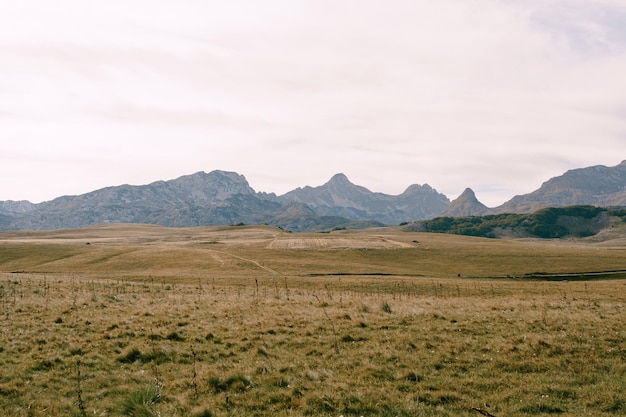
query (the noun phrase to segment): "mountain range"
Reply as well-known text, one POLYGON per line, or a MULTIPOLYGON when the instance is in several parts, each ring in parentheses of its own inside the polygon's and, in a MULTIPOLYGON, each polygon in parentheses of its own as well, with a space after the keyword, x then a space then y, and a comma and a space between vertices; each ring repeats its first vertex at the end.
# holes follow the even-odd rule
POLYGON ((38 204, 8 201, 0 202, 0 230, 77 228, 104 223, 145 223, 176 227, 239 224, 272 224, 291 231, 326 230, 337 228, 358 228, 380 226, 416 219, 430 218, 443 210, 450 204, 448 198, 426 185, 413 185, 398 197, 372 192, 365 188, 351 183, 344 174, 336 174, 323 186, 298 188, 282 196, 257 192, 251 188, 245 177, 236 173, 216 170, 209 173, 200 172, 168 181, 159 181, 146 185, 135 186, 127 185, 108 187, 78 196, 65 196, 38 204))
POLYGON ((336 174, 325 184, 315 187, 307 186, 293 190, 283 195, 257 192, 251 188, 244 176, 236 173, 216 170, 209 173, 201 172, 171 180, 136 186, 130 185, 113 186, 76 196, 64 196, 37 205, 26 201, 0 201, 0 230, 79 228, 102 223, 144 223, 175 227, 239 224, 270 224, 292 231, 321 231, 342 228, 358 228, 391 225, 443 216, 454 217, 503 213, 529 213, 545 207, 562 207, 581 204, 603 206, 626 206, 626 161, 614 167, 596 166, 572 170, 547 181, 537 190, 529 194, 516 196, 499 207, 489 208, 478 201, 473 191, 467 188, 454 202, 428 185, 411 185, 400 195, 389 195, 371 191, 364 187, 353 184, 344 174, 336 174))
POLYGON ((451 217, 476 216, 492 214, 515 213, 520 214, 531 213, 544 208, 553 207, 564 207, 580 205, 592 205, 600 207, 626 207, 626 160, 613 167, 608 167, 600 165, 570 170, 561 175, 550 179, 542 184, 540 188, 528 194, 514 196, 512 199, 497 207, 489 208, 478 201, 473 191, 468 188, 456 199, 451 202, 447 209, 438 215, 451 217))

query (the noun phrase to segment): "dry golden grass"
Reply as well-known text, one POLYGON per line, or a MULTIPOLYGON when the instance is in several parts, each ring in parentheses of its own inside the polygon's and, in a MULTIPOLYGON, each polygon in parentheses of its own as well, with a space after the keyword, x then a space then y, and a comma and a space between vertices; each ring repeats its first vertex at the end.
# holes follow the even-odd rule
POLYGON ((626 415, 626 329, 623 324, 626 302, 626 280, 551 282, 495 278, 535 272, 573 272, 625 269, 624 246, 580 242, 503 241, 425 234, 407 234, 391 229, 325 234, 293 235, 268 227, 169 229, 152 226, 104 226, 76 231, 0 234, 0 387, 0 415, 23 416, 66 415, 133 416, 479 416, 481 411, 500 417, 530 415, 605 416, 626 415))
POLYGON ((625 269, 626 242, 615 246, 607 242, 595 243, 588 241, 495 240, 458 236, 402 232, 392 228, 324 234, 292 234, 270 227, 215 227, 175 229, 144 225, 109 225, 69 231, 0 233, 0 270, 39 273, 70 273, 130 278, 163 278, 181 281, 209 276, 217 278, 290 276, 305 276, 334 274, 395 275, 437 277, 495 277, 516 276, 536 272, 580 272, 625 269))

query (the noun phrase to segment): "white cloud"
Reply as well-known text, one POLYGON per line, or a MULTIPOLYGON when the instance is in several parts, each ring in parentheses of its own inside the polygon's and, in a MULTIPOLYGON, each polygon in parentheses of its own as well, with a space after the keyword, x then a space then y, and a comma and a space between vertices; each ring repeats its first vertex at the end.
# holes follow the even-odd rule
POLYGON ((229 1, 115 1, 103 2, 26 0, 5 5, 0 16, 0 174, 21 179, 4 187, 0 199, 28 199, 36 201, 121 183, 145 183, 202 170, 229 169, 245 175, 256 190, 285 192, 299 185, 319 185, 338 171, 374 191, 400 193, 411 183, 427 183, 453 198, 469 185, 489 205, 499 204, 516 194, 533 191, 544 181, 571 168, 597 164, 615 165, 625 158, 626 144, 626 79, 626 7, 619 0, 437 1, 229 1))

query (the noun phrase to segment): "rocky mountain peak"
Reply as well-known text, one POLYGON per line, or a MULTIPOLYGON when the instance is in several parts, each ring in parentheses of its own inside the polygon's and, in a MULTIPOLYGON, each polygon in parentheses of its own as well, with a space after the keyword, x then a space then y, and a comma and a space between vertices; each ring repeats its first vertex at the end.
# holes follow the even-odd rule
POLYGON ((433 189, 430 185, 426 184, 422 185, 416 184, 412 184, 401 194, 404 195, 409 195, 428 192, 437 193, 437 191, 433 189))
POLYGON ((342 173, 338 173, 333 176, 328 182, 321 186, 316 188, 331 194, 336 194, 334 197, 342 198, 342 195, 349 192, 364 193, 371 193, 367 188, 357 185, 351 182, 346 175, 342 173))
POLYGON ((474 191, 470 188, 466 188, 461 195, 451 202, 449 206, 441 215, 442 216, 457 217, 484 215, 489 209, 476 198, 474 191))
POLYGON ((221 201, 237 194, 252 195, 256 193, 251 187, 244 176, 233 172, 216 170, 208 173, 202 171, 173 180, 161 183, 163 187, 172 188, 186 193, 195 200, 217 200, 221 201))
POLYGON ((340 173, 335 175, 322 186, 298 188, 278 198, 280 202, 301 203, 307 204, 319 215, 344 217, 357 220, 373 220, 388 224, 397 224, 404 221, 433 217, 446 208, 449 202, 446 197, 438 193, 428 186, 412 186, 404 193, 399 196, 393 196, 377 192, 373 192, 362 186, 353 184, 344 174, 340 173))
POLYGON ((463 192, 457 199, 466 199, 478 201, 476 197, 475 193, 470 187, 466 188, 465 189, 463 192))
POLYGON ((346 175, 342 173, 337 173, 326 183, 329 184, 352 184, 346 175))

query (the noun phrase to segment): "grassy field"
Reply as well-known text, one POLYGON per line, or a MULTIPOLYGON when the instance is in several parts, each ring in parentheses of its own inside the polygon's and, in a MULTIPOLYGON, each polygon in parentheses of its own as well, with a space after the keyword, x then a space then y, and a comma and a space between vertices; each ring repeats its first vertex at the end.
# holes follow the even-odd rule
POLYGON ((626 270, 626 245, 622 240, 590 241, 493 240, 382 229, 324 234, 291 234, 269 227, 243 227, 168 229, 155 226, 110 225, 72 231, 0 233, 0 415, 17 416, 73 415, 78 416, 520 416, 532 415, 593 416, 626 415, 626 279, 610 279, 531 280, 519 278, 533 273, 560 274, 626 270))

